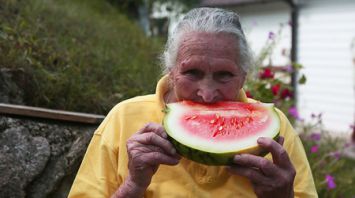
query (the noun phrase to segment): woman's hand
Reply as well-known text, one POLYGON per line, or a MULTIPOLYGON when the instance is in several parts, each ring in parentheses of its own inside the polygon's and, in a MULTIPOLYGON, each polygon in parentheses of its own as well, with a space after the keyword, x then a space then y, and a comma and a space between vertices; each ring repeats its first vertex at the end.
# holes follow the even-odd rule
POLYGON ((173 165, 178 164, 180 157, 176 152, 173 146, 167 139, 167 134, 162 126, 154 123, 149 123, 127 140, 126 144, 129 160, 128 166, 129 172, 129 182, 134 185, 145 190, 149 186, 152 177, 156 172, 160 164, 173 165))
POLYGON ((236 174, 247 177, 251 182, 253 186, 254 190, 256 194, 259 198, 270 198, 268 197, 277 198, 289 198, 294 196, 293 188, 293 184, 296 173, 295 169, 291 162, 287 153, 282 146, 284 138, 280 136, 278 142, 275 141, 269 138, 258 138, 258 145, 271 152, 273 158, 273 162, 265 158, 253 155, 247 154, 236 155, 234 158, 235 165, 229 166, 229 171, 234 174, 236 174))

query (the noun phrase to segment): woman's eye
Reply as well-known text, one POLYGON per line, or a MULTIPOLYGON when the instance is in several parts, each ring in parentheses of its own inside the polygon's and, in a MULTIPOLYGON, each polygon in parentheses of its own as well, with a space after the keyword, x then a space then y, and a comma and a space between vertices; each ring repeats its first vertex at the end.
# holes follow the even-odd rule
POLYGON ((234 77, 233 73, 226 71, 219 71, 221 72, 216 72, 214 75, 215 80, 222 81, 227 81, 234 77))
POLYGON ((183 74, 193 78, 199 78, 203 77, 203 72, 197 69, 192 69, 188 70, 184 72, 183 73, 183 74))

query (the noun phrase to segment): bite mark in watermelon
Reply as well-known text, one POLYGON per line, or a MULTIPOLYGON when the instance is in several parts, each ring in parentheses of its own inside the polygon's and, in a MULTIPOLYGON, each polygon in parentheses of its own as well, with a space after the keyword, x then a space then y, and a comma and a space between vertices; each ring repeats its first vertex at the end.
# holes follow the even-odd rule
POLYGON ((177 150, 182 156, 200 163, 211 165, 227 165, 231 164, 235 154, 248 153, 258 155, 262 155, 267 154, 257 144, 258 137, 269 137, 275 139, 278 137, 280 128, 280 119, 275 109, 273 104, 259 103, 221 102, 207 105, 196 103, 189 101, 183 101, 181 102, 167 104, 165 116, 163 122, 164 127, 171 141, 177 150))

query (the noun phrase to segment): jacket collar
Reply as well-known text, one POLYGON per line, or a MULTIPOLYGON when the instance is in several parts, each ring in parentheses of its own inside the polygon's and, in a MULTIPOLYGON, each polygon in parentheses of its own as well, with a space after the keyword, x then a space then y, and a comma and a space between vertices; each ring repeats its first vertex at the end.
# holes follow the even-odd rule
MULTIPOLYGON (((168 75, 164 75, 158 82, 157 84, 156 91, 156 95, 158 98, 159 104, 164 110, 166 103, 165 105, 164 97, 165 93, 167 93, 169 89, 168 75)), ((243 102, 248 102, 248 98, 247 98, 244 90, 242 89, 240 89, 238 96, 236 99, 236 101, 243 102)))

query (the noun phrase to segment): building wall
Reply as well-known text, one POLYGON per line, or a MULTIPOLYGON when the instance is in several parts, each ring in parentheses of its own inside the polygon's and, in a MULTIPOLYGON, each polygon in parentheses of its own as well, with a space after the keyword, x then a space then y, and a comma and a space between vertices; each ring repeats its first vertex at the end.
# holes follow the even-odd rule
POLYGON ((280 2, 274 3, 256 4, 238 7, 233 9, 240 15, 243 28, 247 37, 248 41, 256 56, 258 56, 261 49, 265 46, 271 32, 275 34, 275 39, 277 40, 277 44, 270 58, 263 63, 266 65, 270 64, 275 65, 285 65, 289 64, 289 59, 281 55, 286 49, 286 54, 290 52, 291 46, 291 29, 289 24, 290 18, 289 12, 289 8, 286 3, 280 2))
POLYGON ((323 113, 324 123, 327 128, 341 132, 349 131, 349 125, 354 122, 355 104, 354 81, 354 66, 352 59, 351 43, 355 36, 355 1, 349 0, 340 0, 336 1, 328 0, 312 0, 305 3, 300 10, 299 29, 299 50, 298 59, 305 67, 304 71, 308 79, 306 85, 299 88, 299 108, 302 116, 308 118, 311 113, 323 113))
MULTIPOLYGON (((352 61, 354 54, 352 55, 351 44, 355 36, 355 1, 351 0, 340 0, 336 1, 328 0, 311 0, 302 2, 299 20, 298 62, 304 65, 303 73, 307 75, 307 81, 306 85, 299 86, 298 105, 301 116, 308 122, 312 113, 322 113, 325 127, 333 131, 340 132, 349 132, 349 125, 354 122, 355 103, 354 82, 354 64, 352 61)), ((264 44, 268 37, 270 31, 277 32, 279 28, 280 23, 285 24, 281 35, 281 39, 272 56, 274 65, 284 65, 288 64, 287 59, 283 57, 281 52, 285 49, 289 50, 291 41, 291 29, 287 24, 290 18, 289 7, 285 4, 281 2, 256 5, 243 6, 234 9, 240 14, 252 47, 257 54, 264 44)))

